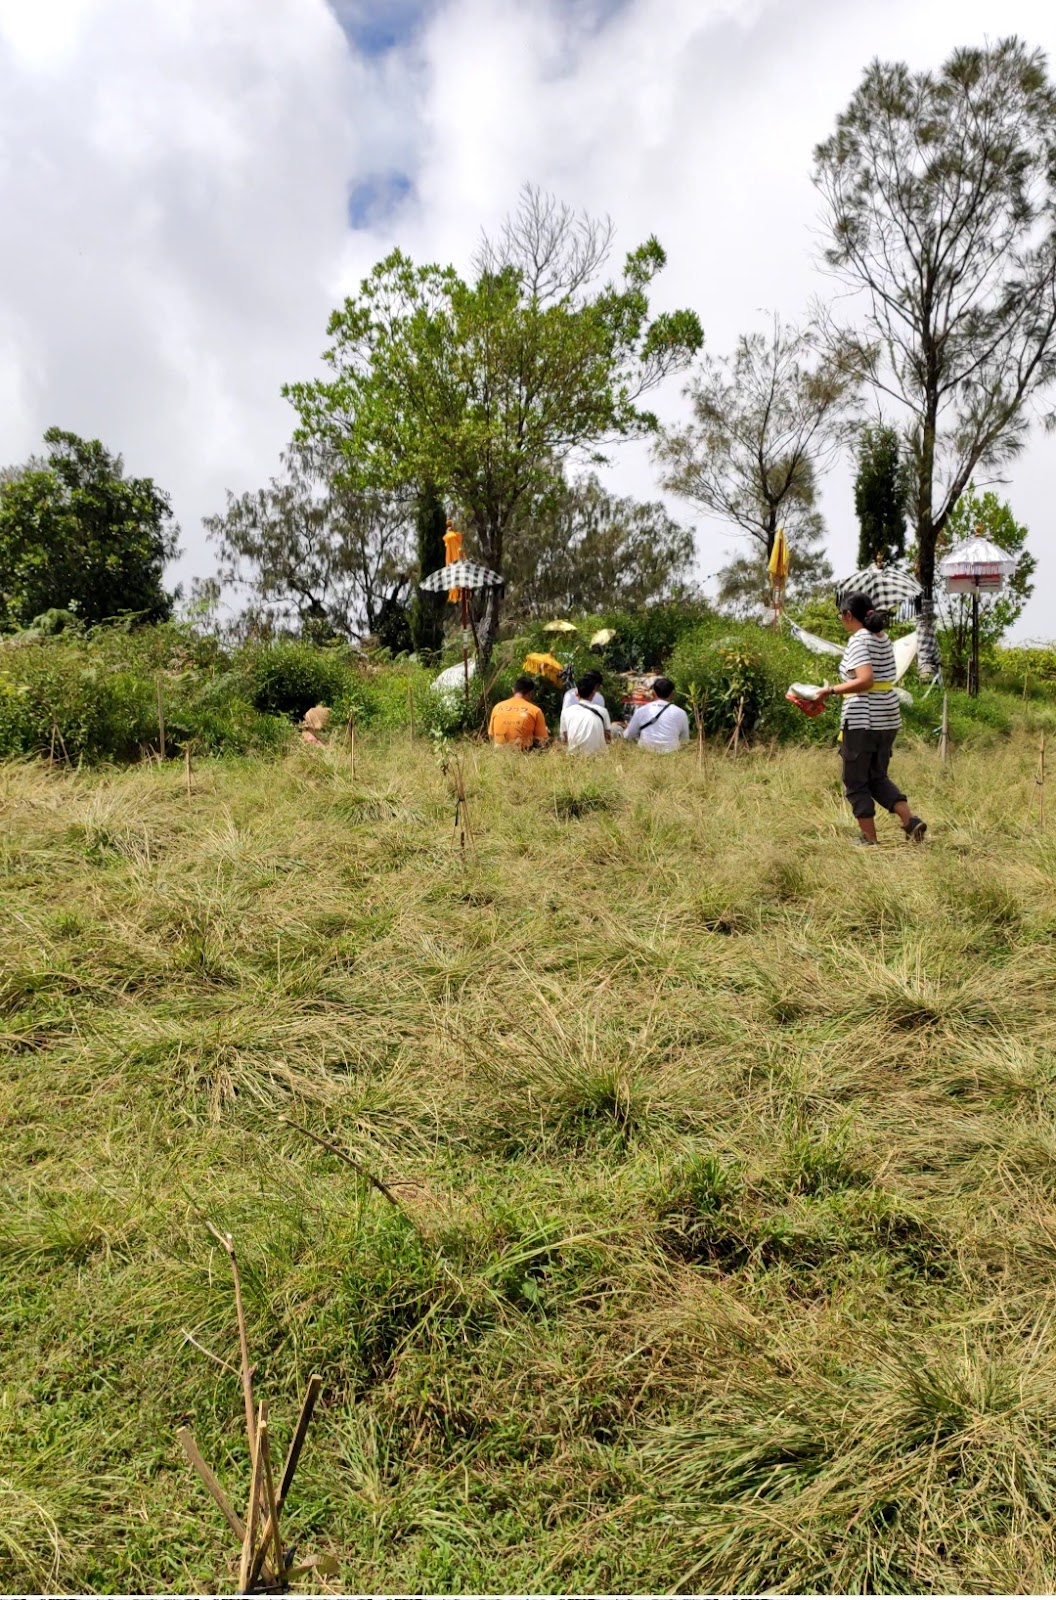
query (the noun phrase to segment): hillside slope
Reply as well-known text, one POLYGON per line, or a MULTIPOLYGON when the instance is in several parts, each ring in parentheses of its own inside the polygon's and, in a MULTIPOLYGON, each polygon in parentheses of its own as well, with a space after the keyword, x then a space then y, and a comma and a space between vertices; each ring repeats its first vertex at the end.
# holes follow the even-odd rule
POLYGON ((289 1508, 303 1550, 337 1553, 344 1590, 1051 1591, 1056 1471, 1056 1368, 1048 1330, 1056 1283, 1056 834, 1038 827, 1034 746, 1023 739, 962 755, 944 772, 929 748, 900 751, 896 770, 932 826, 931 844, 914 851, 887 826, 880 851, 854 850, 831 753, 807 750, 662 760, 622 748, 595 765, 463 749, 474 841, 464 860, 452 832, 453 792, 429 748, 361 740, 354 783, 339 751, 202 766, 189 797, 176 767, 82 774, 0 765, 0 1261, 0 1587, 100 1592, 208 1590, 234 1578, 232 1539, 177 1450, 176 1428, 188 1422, 239 1500, 246 1476, 240 1384, 196 1344, 238 1365, 230 1277, 207 1221, 233 1234, 243 1264, 250 1342, 283 1446, 308 1373, 322 1373, 325 1393, 289 1508), (398 1206, 280 1119, 285 1114, 323 1134, 397 1189, 398 1206))

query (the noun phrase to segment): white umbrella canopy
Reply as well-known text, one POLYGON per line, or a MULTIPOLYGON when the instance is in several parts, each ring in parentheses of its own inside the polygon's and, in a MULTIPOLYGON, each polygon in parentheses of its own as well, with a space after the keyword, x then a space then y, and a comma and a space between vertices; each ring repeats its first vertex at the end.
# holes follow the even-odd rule
POLYGON ((964 592, 974 590, 992 590, 1000 587, 1004 580, 1014 574, 1018 563, 1015 557, 992 541, 977 534, 954 547, 939 563, 939 570, 950 592, 964 592))

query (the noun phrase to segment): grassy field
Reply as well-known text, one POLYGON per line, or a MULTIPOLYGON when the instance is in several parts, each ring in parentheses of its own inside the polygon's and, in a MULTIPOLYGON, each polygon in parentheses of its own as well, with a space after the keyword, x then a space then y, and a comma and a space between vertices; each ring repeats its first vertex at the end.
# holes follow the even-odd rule
POLYGON ((939 763, 933 749, 906 744, 894 768, 933 830, 921 851, 883 825, 880 851, 854 849, 830 751, 659 759, 621 748, 595 764, 463 749, 475 845, 464 861, 452 834, 452 783, 424 744, 360 742, 355 782, 338 752, 202 766, 188 798, 179 767, 79 774, 0 765, 0 1199, 0 1587, 100 1592, 209 1590, 232 1583, 238 1552, 175 1443, 187 1422, 239 1500, 247 1477, 240 1384, 192 1342, 238 1364, 230 1275, 207 1223, 232 1232, 243 1263, 250 1341, 283 1446, 309 1372, 324 1375, 324 1396, 289 1508, 299 1545, 340 1557, 342 1589, 402 1591, 1052 1591, 1056 1468, 1056 830, 1038 826, 1035 741, 1022 736, 939 763), (279 1118, 299 1119, 402 1188, 396 1206, 279 1118))

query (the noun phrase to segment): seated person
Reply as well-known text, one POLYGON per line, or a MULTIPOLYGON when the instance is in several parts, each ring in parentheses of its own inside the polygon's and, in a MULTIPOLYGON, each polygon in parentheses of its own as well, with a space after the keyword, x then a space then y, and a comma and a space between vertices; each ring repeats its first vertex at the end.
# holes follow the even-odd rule
POLYGON ((532 677, 522 676, 515 680, 513 696, 496 704, 491 713, 488 730, 489 736, 495 745, 515 744, 526 750, 547 744, 549 737, 546 722, 541 711, 533 702, 536 686, 532 677))
POLYGON ((589 703, 602 708, 605 708, 605 700, 601 692, 602 674, 598 671, 591 669, 586 672, 580 681, 580 685, 571 687, 565 692, 562 703, 562 711, 577 700, 579 692, 579 687, 584 687, 589 683, 591 687, 591 692, 588 696, 589 703))
POLYGON ((673 752, 689 740, 689 721, 685 711, 671 702, 675 685, 667 677, 658 677, 652 685, 652 699, 647 705, 638 707, 623 732, 624 738, 641 744, 645 748, 667 752, 673 752))
POLYGON ((593 677, 584 677, 578 684, 573 701, 563 709, 560 721, 560 735, 569 750, 584 754, 600 753, 611 740, 611 723, 608 711, 603 704, 599 706, 593 703, 594 687, 593 677))

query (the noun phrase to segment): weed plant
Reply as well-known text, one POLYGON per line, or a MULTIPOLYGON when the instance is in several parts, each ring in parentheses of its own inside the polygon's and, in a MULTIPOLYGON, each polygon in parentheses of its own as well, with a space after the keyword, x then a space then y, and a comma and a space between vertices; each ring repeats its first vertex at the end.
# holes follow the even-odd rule
POLYGON ((201 761, 189 796, 180 768, 145 763, 121 772, 0 764, 0 1263, 0 1588, 10 1592, 211 1592, 234 1581, 232 1541, 175 1443, 187 1423, 234 1494, 247 1473, 230 1276, 207 1222, 233 1234, 240 1255, 251 1345, 282 1449, 309 1373, 323 1374, 324 1394, 288 1509, 298 1545, 339 1557, 343 1592, 1052 1592, 1056 1498, 1056 1000, 1056 834, 1038 826, 1035 740, 1022 735, 939 762, 934 749, 905 738, 895 768, 932 830, 926 848, 909 848, 885 822, 880 850, 855 850, 831 752, 812 748, 659 757, 619 746, 594 763, 461 746, 474 846, 453 835, 454 791, 425 740, 364 731, 353 780, 344 744, 268 760, 201 761), (398 1206, 280 1119, 307 1124, 392 1185, 398 1206))

